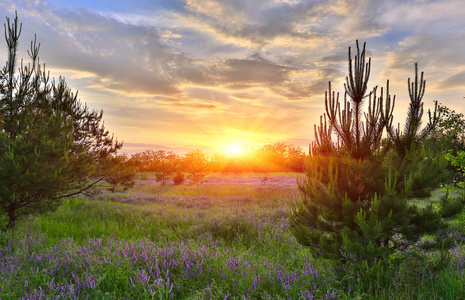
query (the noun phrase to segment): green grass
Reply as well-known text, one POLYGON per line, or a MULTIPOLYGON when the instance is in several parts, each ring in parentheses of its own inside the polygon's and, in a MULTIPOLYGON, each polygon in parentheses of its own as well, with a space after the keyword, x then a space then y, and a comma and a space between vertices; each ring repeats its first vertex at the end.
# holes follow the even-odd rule
MULTIPOLYGON (((400 253, 387 262, 373 267, 356 264, 341 267, 330 262, 312 259, 304 247, 297 243, 289 230, 288 205, 299 197, 297 187, 289 183, 289 177, 296 174, 268 174, 276 181, 265 184, 250 182, 238 184, 235 180, 242 177, 219 175, 215 184, 173 186, 156 184, 149 173, 146 180, 140 180, 133 189, 125 193, 107 193, 94 195, 94 199, 73 198, 65 200, 58 210, 50 214, 22 219, 14 235, 5 232, 0 235, 0 260, 5 271, 0 271, 0 299, 36 299, 42 290, 50 300, 55 296, 83 299, 142 299, 265 299, 379 299, 462 299, 465 292, 464 268, 465 252, 461 245, 446 253, 413 251, 400 253)), ((453 218, 453 229, 458 241, 463 241, 464 212, 453 218)), ((431 199, 415 200, 418 205, 423 205, 430 201, 437 202, 442 193, 438 189, 431 199)), ((246 179, 254 178, 255 174, 247 174, 246 179)))

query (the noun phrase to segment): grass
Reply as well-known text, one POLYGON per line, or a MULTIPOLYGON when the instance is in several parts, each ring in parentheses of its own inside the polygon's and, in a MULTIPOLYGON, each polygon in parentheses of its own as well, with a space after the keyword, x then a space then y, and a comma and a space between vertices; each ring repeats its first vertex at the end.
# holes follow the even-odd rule
POLYGON ((463 230, 464 214, 457 216, 451 229, 458 246, 443 253, 418 249, 399 254, 387 263, 369 268, 361 264, 342 267, 311 258, 305 248, 296 242, 288 227, 288 204, 299 197, 296 185, 292 183, 295 174, 267 174, 270 179, 265 185, 259 181, 260 176, 213 175, 202 185, 162 186, 154 181, 154 176, 148 174, 145 180, 139 180, 133 189, 125 193, 107 193, 94 195, 94 199, 75 198, 65 200, 58 210, 47 215, 27 218, 21 221, 15 234, 0 233, 0 299, 331 299, 463 299, 465 291, 465 255, 463 230))

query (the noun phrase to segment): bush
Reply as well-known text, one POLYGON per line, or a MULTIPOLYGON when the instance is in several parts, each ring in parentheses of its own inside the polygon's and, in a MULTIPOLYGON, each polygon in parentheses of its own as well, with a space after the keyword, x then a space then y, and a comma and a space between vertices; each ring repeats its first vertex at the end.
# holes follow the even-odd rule
POLYGON ((183 183, 185 179, 185 177, 183 173, 181 172, 177 172, 175 176, 172 178, 173 182, 175 185, 179 185, 183 183))

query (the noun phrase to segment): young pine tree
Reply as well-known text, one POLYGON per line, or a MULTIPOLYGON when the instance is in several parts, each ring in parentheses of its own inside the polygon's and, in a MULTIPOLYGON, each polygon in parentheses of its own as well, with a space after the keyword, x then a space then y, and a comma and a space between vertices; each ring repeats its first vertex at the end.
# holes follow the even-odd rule
POLYGON ((28 64, 17 64, 18 43, 21 31, 17 16, 11 24, 8 18, 5 31, 8 53, 8 60, 5 67, 0 70, 0 225, 6 224, 6 228, 14 228, 17 220, 24 215, 51 211, 60 205, 60 199, 81 193, 104 180, 110 181, 114 185, 122 182, 131 184, 134 174, 126 171, 124 176, 118 176, 126 169, 123 161, 116 159, 116 152, 123 146, 103 127, 102 116, 103 112, 92 111, 78 101, 77 96, 72 93, 62 78, 57 82, 50 80, 48 75, 40 64, 38 55, 40 46, 33 40, 29 54, 32 62, 28 64))
MULTIPOLYGON (((407 133, 397 132, 397 135, 389 135, 391 147, 381 147, 384 128, 392 129, 393 112, 395 97, 391 98, 388 80, 385 92, 382 87, 379 96, 376 87, 368 91, 368 83, 372 59, 365 60, 365 43, 361 51, 357 40, 357 52, 353 62, 350 47, 348 61, 349 73, 346 79, 344 99, 340 102, 339 95, 331 90, 331 82, 325 96, 326 113, 320 118, 320 126, 315 126, 316 142, 311 146, 305 176, 299 178, 298 185, 302 197, 292 208, 290 220, 292 232, 300 243, 307 246, 315 256, 345 261, 351 259, 372 261, 386 256, 398 249, 406 247, 417 241, 425 234, 431 233, 443 227, 439 214, 433 211, 431 206, 421 209, 409 203, 408 199, 412 192, 414 179, 423 175, 413 170, 430 158, 419 150, 418 142, 426 135, 422 130, 422 136, 417 136, 422 114, 417 111, 418 102, 412 103, 407 120, 407 133), (392 137, 397 137, 403 144, 397 143, 392 137), (366 101, 368 105, 367 110, 362 110, 366 101), (332 142, 333 135, 337 137, 337 142, 332 142)), ((435 113, 427 126, 428 130, 435 126, 435 113)), ((414 97, 412 101, 418 101, 422 97, 414 97)), ((435 164, 439 172, 442 164, 435 164)), ((417 79, 413 88, 416 94, 417 79)))

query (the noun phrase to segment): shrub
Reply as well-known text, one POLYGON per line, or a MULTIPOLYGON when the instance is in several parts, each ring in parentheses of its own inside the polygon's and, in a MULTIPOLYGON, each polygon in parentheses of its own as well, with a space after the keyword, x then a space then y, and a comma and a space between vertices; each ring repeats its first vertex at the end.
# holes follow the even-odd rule
POLYGON ((185 179, 185 177, 183 173, 181 172, 177 172, 175 176, 172 178, 173 182, 175 185, 179 185, 183 183, 185 179))

